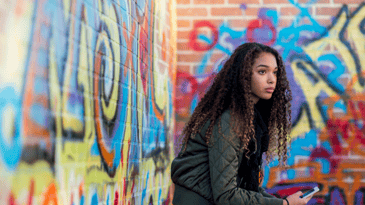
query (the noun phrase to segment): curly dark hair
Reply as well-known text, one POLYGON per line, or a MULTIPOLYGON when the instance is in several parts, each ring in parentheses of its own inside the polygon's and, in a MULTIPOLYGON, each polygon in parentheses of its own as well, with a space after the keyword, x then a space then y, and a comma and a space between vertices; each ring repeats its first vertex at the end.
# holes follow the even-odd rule
MULTIPOLYGON (((255 131, 253 122, 254 116, 254 102, 251 96, 251 84, 252 68, 255 61, 262 52, 274 54, 278 65, 277 80, 277 85, 270 100, 259 100, 260 107, 259 109, 263 119, 267 123, 270 137, 268 150, 266 154, 266 160, 271 161, 276 154, 278 156, 281 165, 286 164, 287 160, 288 141, 288 137, 291 127, 291 104, 292 96, 283 61, 279 53, 274 49, 268 46, 257 43, 245 43, 236 48, 234 52, 226 62, 215 78, 211 86, 198 104, 189 120, 182 131, 182 143, 185 145, 182 151, 185 151, 187 142, 189 138, 194 136, 209 119, 210 123, 205 135, 207 144, 210 145, 210 139, 212 134, 213 126, 219 121, 222 114, 225 110, 229 109, 231 114, 231 125, 233 132, 241 141, 241 149, 248 151, 248 144, 252 139, 256 144, 255 135, 255 131)), ((248 156, 246 151, 246 158, 248 156)))

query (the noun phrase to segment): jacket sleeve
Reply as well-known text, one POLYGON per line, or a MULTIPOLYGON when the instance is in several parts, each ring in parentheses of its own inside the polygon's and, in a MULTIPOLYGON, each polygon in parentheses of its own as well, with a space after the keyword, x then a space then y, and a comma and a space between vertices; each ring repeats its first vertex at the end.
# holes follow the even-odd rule
POLYGON ((212 142, 208 148, 209 158, 209 163, 211 182, 213 197, 215 204, 230 204, 238 205, 242 204, 249 205, 255 205, 259 204, 264 205, 282 205, 284 200, 277 198, 269 198, 264 196, 260 193, 243 189, 237 186, 237 178, 239 162, 238 157, 238 149, 239 142, 231 136, 231 132, 229 128, 229 121, 225 120, 223 115, 222 117, 221 124, 221 131, 218 130, 218 125, 214 126, 211 140, 212 142))
POLYGON ((268 193, 261 187, 259 187, 259 192, 264 196, 270 198, 276 198, 276 197, 268 193))

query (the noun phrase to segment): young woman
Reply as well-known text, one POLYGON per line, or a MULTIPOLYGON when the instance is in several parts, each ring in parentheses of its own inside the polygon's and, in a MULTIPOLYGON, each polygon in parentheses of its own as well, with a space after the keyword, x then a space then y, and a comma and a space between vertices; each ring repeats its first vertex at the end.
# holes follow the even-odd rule
POLYGON ((266 158, 269 162, 276 154, 281 164, 285 164, 287 159, 287 144, 288 136, 291 126, 290 102, 292 97, 283 62, 278 52, 270 47, 256 43, 245 43, 237 48, 227 61, 214 80, 213 84, 199 103, 183 131, 183 143, 181 151, 173 161, 171 167, 171 178, 175 185, 175 189, 173 201, 173 205, 218 204, 247 205, 251 204, 278 205, 305 205, 310 200, 300 198, 302 193, 298 192, 282 200, 267 193, 259 185, 259 176, 262 160, 262 154, 266 152, 266 158))

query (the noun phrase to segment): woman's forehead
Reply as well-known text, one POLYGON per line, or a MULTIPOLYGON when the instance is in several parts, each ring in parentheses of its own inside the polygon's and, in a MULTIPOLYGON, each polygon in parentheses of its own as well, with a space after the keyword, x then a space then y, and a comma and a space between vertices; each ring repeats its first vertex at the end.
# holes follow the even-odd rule
POLYGON ((255 58, 254 65, 257 66, 261 65, 264 66, 273 67, 277 67, 277 60, 275 56, 272 53, 262 52, 255 58))

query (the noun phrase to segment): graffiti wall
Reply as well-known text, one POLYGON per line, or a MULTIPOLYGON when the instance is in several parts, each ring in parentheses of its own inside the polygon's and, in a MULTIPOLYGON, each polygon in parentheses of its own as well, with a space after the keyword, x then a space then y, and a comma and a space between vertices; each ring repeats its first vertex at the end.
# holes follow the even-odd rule
POLYGON ((178 137, 185 123, 210 84, 212 79, 222 66, 222 62, 229 56, 236 47, 243 43, 256 41, 276 48, 282 54, 287 70, 288 76, 293 93, 292 110, 293 129, 291 135, 291 150, 288 162, 289 169, 280 168, 277 161, 265 165, 263 186, 271 194, 281 197, 291 194, 299 190, 305 191, 317 184, 322 190, 310 200, 309 204, 365 204, 365 97, 364 93, 365 83, 365 4, 360 1, 323 0, 305 1, 282 0, 272 1, 224 1, 211 1, 178 1, 177 9, 178 17, 178 66, 176 90, 176 124, 175 141, 178 142, 178 137))
POLYGON ((5 0, 0 2, 0 188, 0 204, 18 205, 23 204, 63 204, 67 205, 106 204, 169 204, 171 198, 170 163, 174 154, 172 139, 174 128, 173 89, 176 73, 176 18, 175 1, 161 0, 5 0))

